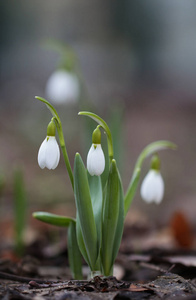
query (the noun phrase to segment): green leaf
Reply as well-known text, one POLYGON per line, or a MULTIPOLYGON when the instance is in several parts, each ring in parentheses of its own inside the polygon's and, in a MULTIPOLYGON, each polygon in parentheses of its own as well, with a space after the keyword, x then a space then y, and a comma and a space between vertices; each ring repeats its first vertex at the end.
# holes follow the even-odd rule
MULTIPOLYGON (((74 168, 74 191, 77 210, 79 220, 83 239, 90 264, 91 270, 95 270, 96 266, 96 262, 98 257, 98 246, 96 226, 94 217, 89 187, 87 175, 87 172, 84 165, 82 160, 78 152, 75 157, 74 168)), ((80 241, 77 242, 80 243, 80 241)))
POLYGON ((90 267, 90 263, 87 251, 85 245, 84 240, 82 234, 80 222, 78 215, 78 214, 77 212, 76 221, 76 232, 77 240, 80 251, 82 254, 85 260, 90 267))
POLYGON ((141 153, 140 154, 136 162, 131 180, 124 199, 125 203, 125 215, 126 215, 128 211, 131 204, 133 198, 135 194, 139 182, 140 174, 140 170, 145 159, 151 155, 161 150, 167 149, 171 149, 174 150, 178 147, 173 143, 168 141, 163 141, 165 140, 161 141, 157 141, 152 143, 145 147, 141 153))
POLYGON ((78 246, 76 234, 76 223, 74 222, 70 222, 70 224, 68 228, 68 254, 69 262, 73 278, 79 280, 83 278, 82 273, 82 259, 80 251, 78 246))
POLYGON ((110 161, 111 162, 113 158, 113 145, 111 132, 106 122, 101 118, 97 115, 91 112, 82 111, 82 112, 77 113, 80 115, 84 115, 89 117, 96 121, 99 125, 103 128, 107 135, 108 146, 108 150, 110 161))
POLYGON ((102 214, 103 195, 102 190, 102 185, 100 176, 91 176, 88 172, 88 179, 90 190, 91 199, 94 217, 97 230, 97 235, 99 248, 100 250, 101 244, 101 230, 102 222, 101 224, 102 214))
POLYGON ((69 226, 71 222, 75 222, 75 219, 68 217, 62 216, 55 214, 44 212, 34 212, 33 215, 34 218, 46 223, 57 226, 62 227, 67 227, 69 226))
POLYGON ((15 249, 18 255, 23 255, 24 249, 24 230, 26 226, 26 215, 27 201, 25 188, 24 179, 24 175, 23 170, 21 167, 17 167, 14 171, 14 221, 15 227, 14 225, 15 231, 15 249))
POLYGON ((113 265, 119 250, 120 245, 122 238, 124 226, 124 194, 121 180, 119 172, 118 172, 119 190, 119 209, 117 226, 115 235, 113 248, 112 257, 112 265, 113 265))
POLYGON ((104 271, 104 275, 107 276, 111 275, 112 268, 113 262, 113 249, 116 237, 117 228, 119 219, 120 195, 120 187, 118 173, 115 160, 112 160, 107 184, 105 194, 104 192, 105 197, 103 206, 103 210, 102 241, 101 256, 103 269, 104 271))

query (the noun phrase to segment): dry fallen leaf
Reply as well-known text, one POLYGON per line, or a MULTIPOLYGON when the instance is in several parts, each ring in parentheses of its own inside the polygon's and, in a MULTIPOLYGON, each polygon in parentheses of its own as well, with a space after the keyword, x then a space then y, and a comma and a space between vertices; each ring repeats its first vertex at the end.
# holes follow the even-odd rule
POLYGON ((193 236, 190 223, 188 219, 186 217, 182 212, 178 211, 179 212, 175 212, 171 220, 171 227, 173 234, 174 237, 179 246, 190 249, 193 244, 193 236))

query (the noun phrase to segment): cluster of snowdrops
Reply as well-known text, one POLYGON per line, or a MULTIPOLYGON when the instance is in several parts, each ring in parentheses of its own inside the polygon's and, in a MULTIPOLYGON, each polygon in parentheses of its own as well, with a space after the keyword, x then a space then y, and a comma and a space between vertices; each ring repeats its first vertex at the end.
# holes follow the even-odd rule
POLYGON ((120 175, 115 158, 113 150, 113 144, 111 132, 106 122, 97 115, 91 112, 80 112, 79 115, 90 117, 98 124, 92 134, 92 144, 87 156, 87 162, 84 163, 79 153, 75 154, 74 167, 72 171, 68 154, 62 129, 61 121, 57 112, 53 106, 46 99, 39 97, 35 97, 46 105, 52 113, 52 118, 47 127, 47 135, 40 147, 38 154, 38 163, 41 168, 55 169, 58 166, 60 158, 60 150, 56 138, 56 130, 58 134, 59 142, 66 167, 72 185, 76 207, 76 217, 62 216, 45 212, 36 212, 32 215, 41 221, 58 226, 68 227, 68 250, 69 262, 73 278, 78 279, 83 279, 82 268, 82 256, 90 268, 89 276, 101 275, 108 276, 113 275, 113 267, 121 242, 124 225, 124 221, 139 184, 141 169, 143 162, 147 157, 152 156, 151 166, 141 185, 141 196, 146 202, 151 203, 151 202, 160 203, 164 194, 164 183, 160 171, 160 160, 157 154, 158 151, 164 149, 175 149, 176 145, 168 141, 157 141, 145 147, 138 157, 126 193, 124 192, 120 175), (107 138, 108 160, 105 160, 105 156, 101 146, 101 131, 106 133, 107 138), (103 171, 107 172, 106 176, 102 177, 103 171))

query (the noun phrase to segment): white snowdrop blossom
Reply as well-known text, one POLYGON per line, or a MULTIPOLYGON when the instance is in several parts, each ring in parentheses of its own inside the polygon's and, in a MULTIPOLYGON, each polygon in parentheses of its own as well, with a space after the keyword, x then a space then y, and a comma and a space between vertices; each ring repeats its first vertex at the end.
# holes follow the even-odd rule
POLYGON ((95 175, 98 176, 102 174, 105 168, 105 159, 104 154, 102 149, 101 144, 92 144, 92 145, 88 153, 87 158, 87 169, 91 176, 95 175))
POLYGON ((145 177, 142 183, 140 193, 143 200, 148 203, 154 202, 157 204, 158 204, 162 201, 164 193, 164 182, 162 177, 159 171, 152 169, 150 169, 150 170, 145 177))
POLYGON ((49 169, 55 169, 58 165, 60 158, 60 152, 58 144, 56 140, 55 136, 47 136, 42 143, 39 149, 38 156, 38 163, 40 167, 40 168, 44 169, 45 167, 49 169))
POLYGON ((53 73, 49 78, 46 85, 46 94, 50 101, 56 103, 56 104, 67 103, 74 103, 78 101, 79 97, 80 90, 79 83, 78 79, 74 74, 64 70, 58 70, 53 73))

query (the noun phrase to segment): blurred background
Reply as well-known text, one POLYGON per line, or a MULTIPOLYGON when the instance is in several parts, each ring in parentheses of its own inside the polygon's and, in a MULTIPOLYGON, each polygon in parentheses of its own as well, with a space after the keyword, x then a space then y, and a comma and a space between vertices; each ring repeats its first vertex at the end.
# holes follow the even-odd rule
MULTIPOLYGON (((148 1, 136 0, 82 0, 60 0, 8 1, 2 0, 0 4, 0 152, 0 172, 1 183, 0 200, 1 236, 13 233, 14 197, 14 173, 16 169, 22 169, 27 203, 26 223, 28 228, 40 228, 40 223, 32 219, 31 213, 39 209, 74 216, 75 212, 73 194, 62 156, 59 167, 53 171, 41 170, 37 163, 37 152, 46 134, 46 128, 52 116, 45 106, 34 98, 36 95, 47 97, 45 90, 48 78, 56 70, 59 60, 59 52, 45 45, 45 41, 50 39, 70 45, 75 53, 79 70, 82 75, 85 91, 78 102, 55 105, 63 124, 65 139, 72 167, 75 153, 79 150, 85 162, 88 149, 91 144, 91 131, 87 128, 83 117, 78 117, 77 111, 91 109, 101 116, 112 126, 113 134, 117 139, 115 145, 116 155, 122 175, 125 191, 128 185, 137 156, 146 145, 156 140, 170 140, 178 145, 177 151, 162 151, 160 155, 162 166, 161 170, 165 183, 165 196, 163 202, 158 206, 154 204, 149 205, 143 202, 138 191, 134 200, 127 222, 133 222, 134 218, 144 219, 159 225, 168 224, 176 212, 181 211, 193 228, 196 224, 195 214, 196 210, 196 165, 195 161, 196 145, 196 83, 196 4, 194 0, 185 1, 181 0, 148 1)), ((150 162, 147 158, 142 171, 142 179, 148 171, 150 162)))

